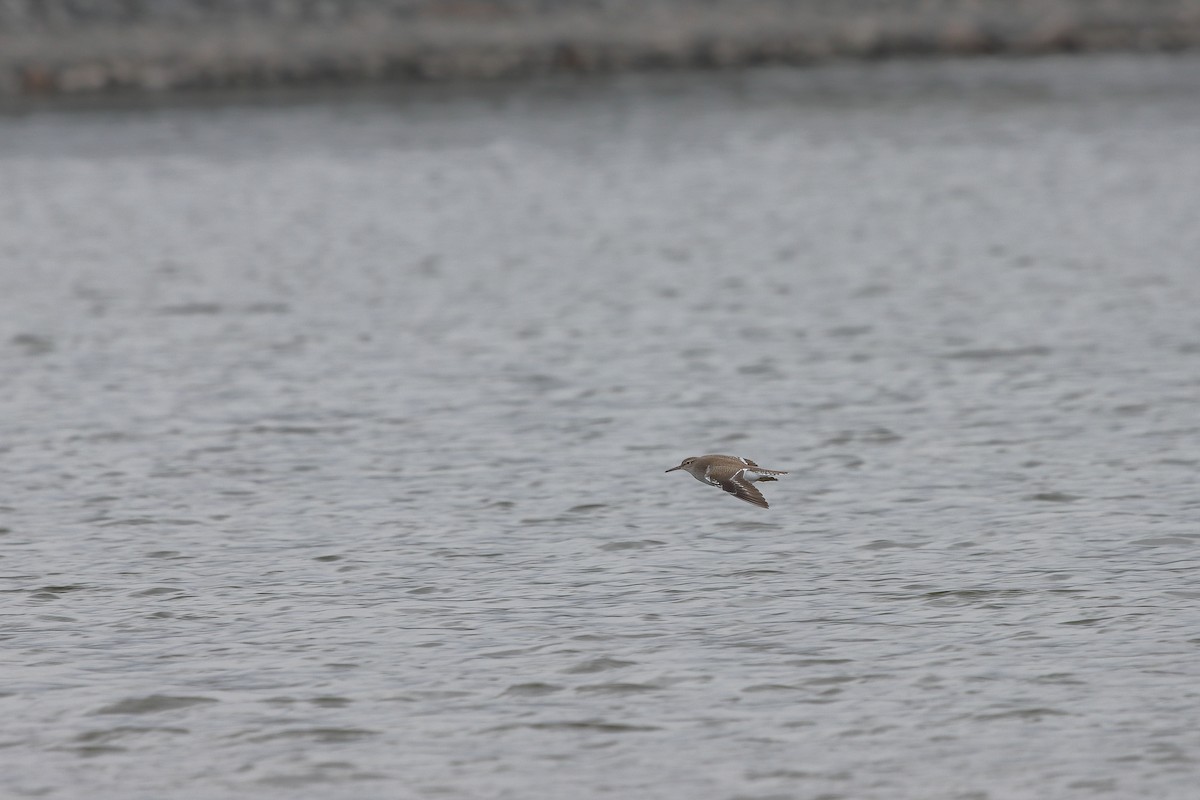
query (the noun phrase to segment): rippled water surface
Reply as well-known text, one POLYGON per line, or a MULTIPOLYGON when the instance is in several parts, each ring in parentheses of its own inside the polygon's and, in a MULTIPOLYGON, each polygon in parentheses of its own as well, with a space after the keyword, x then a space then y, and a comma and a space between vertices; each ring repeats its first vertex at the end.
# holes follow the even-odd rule
POLYGON ((17 798, 822 798, 873 799, 1193 798, 1200 769, 1200 224, 1200 60, 1114 59, 938 63, 680 76, 133 108, 12 110, 0 118, 0 676, 0 795, 17 798), (792 474, 764 488, 773 508, 764 511, 665 468, 707 451, 745 456, 792 474))

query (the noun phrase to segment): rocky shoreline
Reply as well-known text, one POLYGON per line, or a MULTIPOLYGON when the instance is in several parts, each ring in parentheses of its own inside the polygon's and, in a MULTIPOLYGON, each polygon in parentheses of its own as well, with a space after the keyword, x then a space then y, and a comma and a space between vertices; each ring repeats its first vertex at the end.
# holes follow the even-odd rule
POLYGON ((570 72, 733 67, 768 63, 807 64, 835 58, 875 58, 906 55, 1029 54, 1075 51, 1168 51, 1200 46, 1200 0, 643 0, 242 0, 0 0, 0 96, 15 96, 415 80, 474 79, 570 72))

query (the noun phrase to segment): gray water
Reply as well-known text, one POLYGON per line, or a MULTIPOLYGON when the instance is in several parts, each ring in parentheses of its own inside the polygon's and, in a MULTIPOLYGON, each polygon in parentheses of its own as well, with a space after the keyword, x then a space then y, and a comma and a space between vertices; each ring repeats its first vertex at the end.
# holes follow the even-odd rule
POLYGON ((0 796, 55 798, 912 798, 1193 798, 1200 771, 1200 224, 1200 59, 1115 59, 918 63, 291 97, 254 96, 147 107, 12 109, 0 119, 0 636, 0 796), (667 468, 707 451, 740 455, 792 474, 763 488, 773 508, 763 511, 667 468))

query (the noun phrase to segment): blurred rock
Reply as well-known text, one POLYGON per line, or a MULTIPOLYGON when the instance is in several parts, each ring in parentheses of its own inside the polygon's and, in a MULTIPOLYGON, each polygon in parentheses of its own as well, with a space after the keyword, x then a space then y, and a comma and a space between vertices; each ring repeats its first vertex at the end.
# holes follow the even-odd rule
POLYGON ((160 0, 151 4, 115 0, 0 0, 0 95, 78 93, 130 89, 156 91, 191 88, 391 80, 435 80, 574 72, 701 67, 722 68, 767 63, 805 63, 833 57, 874 57, 917 54, 1030 53, 1083 50, 1165 50, 1195 47, 1200 41, 1200 0, 847 0, 243 0, 160 0))

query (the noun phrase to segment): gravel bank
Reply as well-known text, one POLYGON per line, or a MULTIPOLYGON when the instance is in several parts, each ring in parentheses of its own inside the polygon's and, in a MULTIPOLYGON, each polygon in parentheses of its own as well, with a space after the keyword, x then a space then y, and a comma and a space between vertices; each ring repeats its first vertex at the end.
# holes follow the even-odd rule
POLYGON ((998 53, 1026 54, 1078 50, 1165 50, 1195 47, 1200 41, 1200 0, 719 0, 228 0, 0 0, 0 94, 12 95, 308 84, 373 80, 430 80, 639 69, 728 67, 764 63, 808 63, 836 57, 869 58, 896 55, 998 53))

